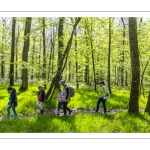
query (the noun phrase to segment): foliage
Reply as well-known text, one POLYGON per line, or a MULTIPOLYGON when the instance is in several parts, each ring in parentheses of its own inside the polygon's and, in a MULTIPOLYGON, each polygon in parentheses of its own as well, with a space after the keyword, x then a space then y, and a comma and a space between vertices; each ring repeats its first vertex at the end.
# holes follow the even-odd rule
MULTIPOLYGON (((18 105, 16 109, 19 115, 18 119, 2 119, 0 122, 0 132, 3 133, 88 133, 142 133, 140 132, 146 133, 150 132, 149 123, 150 123, 150 119, 149 115, 144 113, 142 109, 146 107, 147 98, 141 97, 139 103, 141 109, 139 115, 132 115, 127 113, 129 97, 129 90, 121 89, 122 90, 113 89, 112 91, 111 98, 107 100, 106 105, 107 105, 108 113, 113 110, 116 113, 112 113, 105 115, 98 113, 92 113, 90 114, 82 112, 69 116, 42 115, 36 115, 35 113, 39 109, 36 107, 37 97, 36 93, 38 85, 36 84, 30 84, 29 89, 24 92, 19 92, 19 85, 13 86, 16 88, 18 97, 18 105)), ((75 89, 75 96, 71 98, 68 107, 73 108, 85 109, 87 110, 91 108, 95 109, 98 97, 98 93, 95 92, 86 88, 79 89, 75 89)), ((1 91, 0 96, 0 116, 6 115, 6 109, 8 101, 9 93, 8 95, 7 90, 8 85, 1 85, 0 90, 1 91)), ((44 105, 44 109, 53 109, 57 108, 57 89, 51 102, 47 101, 44 105)), ((102 107, 102 105, 99 106, 102 107)))

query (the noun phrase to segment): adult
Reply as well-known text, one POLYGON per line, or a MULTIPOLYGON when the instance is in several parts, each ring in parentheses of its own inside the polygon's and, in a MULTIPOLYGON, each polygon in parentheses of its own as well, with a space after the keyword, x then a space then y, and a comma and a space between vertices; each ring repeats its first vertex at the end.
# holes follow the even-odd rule
POLYGON ((10 86, 10 87, 7 88, 7 90, 10 95, 7 109, 7 118, 10 118, 10 111, 11 107, 14 114, 14 118, 17 118, 17 113, 15 108, 16 106, 15 105, 16 99, 17 101, 16 89, 10 86))
POLYGON ((60 86, 61 85, 64 87, 62 93, 63 107, 64 111, 64 115, 66 115, 68 109, 69 114, 70 115, 72 111, 70 108, 67 107, 69 106, 67 106, 70 99, 70 94, 69 87, 67 85, 65 80, 61 80, 60 82, 60 86))
POLYGON ((97 103, 96 112, 98 112, 100 103, 102 102, 102 103, 104 110, 104 115, 106 112, 106 99, 104 97, 107 95, 108 91, 107 87, 106 86, 104 81, 100 81, 99 95, 99 97, 97 103))

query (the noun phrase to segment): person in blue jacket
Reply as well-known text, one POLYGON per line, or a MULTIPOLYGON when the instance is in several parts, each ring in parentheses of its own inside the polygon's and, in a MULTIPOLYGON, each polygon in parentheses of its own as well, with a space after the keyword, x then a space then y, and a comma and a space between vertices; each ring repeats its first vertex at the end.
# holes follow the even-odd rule
POLYGON ((10 95, 7 109, 7 118, 10 118, 10 111, 11 107, 14 114, 14 118, 17 118, 17 113, 15 108, 16 106, 15 105, 15 101, 17 98, 16 92, 15 88, 9 87, 8 86, 7 90, 10 95))

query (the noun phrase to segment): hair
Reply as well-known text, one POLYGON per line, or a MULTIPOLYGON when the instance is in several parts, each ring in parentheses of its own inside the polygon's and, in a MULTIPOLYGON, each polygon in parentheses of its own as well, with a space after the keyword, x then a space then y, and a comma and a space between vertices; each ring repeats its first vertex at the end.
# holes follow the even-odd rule
POLYGON ((100 85, 101 84, 105 85, 105 82, 104 81, 100 81, 100 85))
POLYGON ((7 88, 7 91, 12 90, 12 87, 11 86, 7 88))
POLYGON ((60 87, 58 90, 59 91, 61 91, 60 87))

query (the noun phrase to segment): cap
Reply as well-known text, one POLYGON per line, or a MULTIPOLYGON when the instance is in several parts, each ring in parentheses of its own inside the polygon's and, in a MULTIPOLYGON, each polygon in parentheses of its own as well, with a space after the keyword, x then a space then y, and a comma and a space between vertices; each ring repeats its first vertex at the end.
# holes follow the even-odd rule
POLYGON ((66 81, 65 80, 61 80, 60 83, 61 85, 65 85, 66 81))

